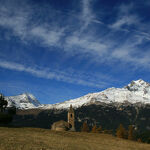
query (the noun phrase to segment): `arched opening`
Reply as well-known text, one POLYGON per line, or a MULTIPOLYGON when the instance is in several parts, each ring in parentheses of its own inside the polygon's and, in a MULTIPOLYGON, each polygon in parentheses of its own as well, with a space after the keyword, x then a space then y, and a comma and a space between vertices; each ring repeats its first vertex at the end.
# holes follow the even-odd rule
POLYGON ((72 126, 73 125, 69 124, 69 128, 72 128, 72 126))
POLYGON ((72 118, 72 114, 70 114, 71 119, 72 118))

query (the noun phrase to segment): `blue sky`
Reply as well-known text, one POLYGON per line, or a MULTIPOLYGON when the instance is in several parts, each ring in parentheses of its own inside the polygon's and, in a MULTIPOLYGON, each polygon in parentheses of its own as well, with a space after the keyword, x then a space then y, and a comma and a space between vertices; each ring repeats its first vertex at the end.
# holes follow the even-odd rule
POLYGON ((31 93, 42 103, 54 103, 78 97, 88 93, 100 91, 110 87, 121 87, 127 84, 133 80, 142 79, 150 83, 149 73, 150 74, 150 16, 150 1, 148 0, 93 0, 0 0, 0 92, 7 96, 21 94, 19 93, 27 92, 31 93))

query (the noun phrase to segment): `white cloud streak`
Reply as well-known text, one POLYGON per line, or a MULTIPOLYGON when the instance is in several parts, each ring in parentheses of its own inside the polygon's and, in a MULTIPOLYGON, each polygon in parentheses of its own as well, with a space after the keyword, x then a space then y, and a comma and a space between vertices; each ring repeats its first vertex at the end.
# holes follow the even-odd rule
POLYGON ((141 18, 140 18, 135 14, 133 13, 134 5, 134 4, 130 3, 132 4, 126 5, 122 4, 119 8, 118 11, 118 15, 115 22, 109 26, 113 31, 115 30, 128 32, 130 35, 128 36, 127 37, 122 44, 117 44, 120 46, 115 47, 109 57, 110 60, 116 59, 114 60, 119 60, 123 63, 127 63, 137 68, 141 67, 148 68, 150 67, 150 61, 148 57, 149 56, 149 52, 147 49, 145 53, 142 52, 145 50, 139 50, 139 46, 143 44, 144 44, 145 40, 150 40, 150 34, 147 32, 146 34, 143 30, 142 32, 142 27, 143 29, 145 25, 142 23, 141 22, 141 18), (132 27, 136 27, 136 29, 132 29, 132 27), (131 35, 130 33, 131 31, 132 33, 131 35), (132 14, 131 12, 132 10, 132 14))
MULTIPOLYGON (((91 58, 91 60, 101 63, 99 62, 103 61, 108 60, 108 62, 121 61, 125 63, 130 63, 138 65, 149 66, 149 61, 146 54, 145 55, 141 54, 141 58, 139 52, 137 46, 141 44, 145 39, 150 40, 149 34, 141 31, 135 31, 137 35, 131 36, 124 40, 124 43, 120 44, 115 48, 114 47, 115 43, 120 41, 113 39, 109 39, 108 35, 102 36, 98 36, 93 31, 89 32, 83 33, 84 29, 88 30, 88 26, 93 22, 101 24, 101 21, 96 20, 96 16, 92 11, 92 6, 91 8, 92 0, 82 0, 80 4, 82 9, 79 19, 81 22, 80 26, 77 30, 76 27, 70 34, 66 33, 66 27, 61 27, 46 23, 39 22, 41 23, 29 23, 34 13, 30 7, 21 8, 19 11, 14 7, 14 9, 9 3, 6 5, 0 5, 0 26, 11 29, 16 36, 19 36, 22 41, 33 41, 43 46, 48 47, 54 46, 57 47, 63 47, 65 52, 70 53, 77 53, 88 54, 91 58), (61 41, 65 41, 62 43, 61 41)), ((121 5, 118 11, 118 16, 115 22, 109 26, 112 30, 112 34, 117 30, 121 29, 126 30, 123 25, 131 26, 136 24, 140 25, 140 18, 134 14, 130 14, 130 10, 132 9, 134 5, 121 5)), ((42 72, 37 72, 37 70, 33 70, 30 68, 24 68, 23 72, 24 71, 32 73, 32 72, 38 76, 42 76, 42 72)), ((53 73, 49 74, 50 77, 54 76, 53 73)), ((84 83, 84 80, 79 82, 84 83)), ((18 66, 19 69, 23 68, 18 66)), ((57 76, 56 78, 61 78, 57 76)))
POLYGON ((117 20, 111 27, 116 29, 120 28, 119 29, 124 25, 128 25, 128 26, 132 25, 136 25, 138 21, 137 16, 121 16, 123 17, 119 17, 121 18, 117 20))
POLYGON ((90 41, 92 40, 87 38, 89 37, 85 35, 86 36, 80 37, 76 35, 74 35, 72 36, 67 38, 66 41, 67 47, 65 48, 70 49, 72 49, 76 47, 76 49, 80 49, 78 50, 82 49, 81 53, 84 53, 95 54, 99 56, 102 56, 107 50, 108 46, 103 43, 102 43, 98 41, 90 41))
POLYGON ((42 41, 43 45, 51 46, 55 46, 57 42, 57 46, 59 45, 59 41, 60 39, 63 35, 63 29, 58 31, 56 29, 56 32, 53 28, 52 30, 50 29, 45 28, 41 26, 37 26, 39 27, 34 27, 31 31, 30 33, 32 37, 33 36, 35 38, 40 38, 42 41))
POLYGON ((23 42, 30 41, 38 42, 41 41, 42 45, 47 47, 48 46, 53 46, 58 45, 59 40, 62 38, 64 29, 60 29, 56 27, 52 26, 48 26, 44 24, 46 23, 40 24, 42 23, 36 23, 30 22, 34 13, 32 10, 32 7, 28 6, 25 2, 24 7, 25 5, 24 9, 23 7, 18 8, 18 6, 12 6, 16 4, 15 3, 11 6, 12 3, 5 3, 5 5, 0 5, 0 26, 11 29, 14 35, 20 37, 20 38, 23 42))
POLYGON ((99 79, 95 79, 91 77, 87 79, 86 81, 87 77, 83 75, 78 75, 76 74, 75 76, 62 71, 51 71, 47 68, 40 68, 29 66, 31 67, 27 67, 24 65, 12 62, 11 62, 0 60, 0 67, 3 68, 11 70, 13 70, 21 72, 26 72, 33 75, 34 76, 41 78, 48 79, 54 79, 58 81, 61 81, 69 83, 77 84, 85 86, 97 87, 98 88, 103 88, 107 86, 107 82, 106 84, 104 81, 100 81, 99 79))
POLYGON ((125 25, 129 26, 133 25, 137 25, 140 21, 139 17, 136 15, 135 14, 131 14, 130 12, 133 8, 134 5, 132 4, 126 5, 122 4, 118 9, 118 15, 116 20, 111 26, 112 28, 120 30, 118 29, 120 29, 125 25))
POLYGON ((82 30, 86 28, 87 28, 87 27, 91 22, 94 18, 94 16, 90 7, 91 5, 90 6, 91 0, 82 0, 81 3, 82 8, 82 12, 81 19, 84 23, 81 29, 82 30))
POLYGON ((7 8, 5 5, 1 5, 0 8, 0 26, 3 26, 1 27, 12 29, 13 33, 16 35, 17 35, 22 38, 24 37, 27 29, 27 23, 28 13, 23 10, 19 12, 20 11, 12 10, 14 9, 10 7, 12 6, 8 5, 7 8))

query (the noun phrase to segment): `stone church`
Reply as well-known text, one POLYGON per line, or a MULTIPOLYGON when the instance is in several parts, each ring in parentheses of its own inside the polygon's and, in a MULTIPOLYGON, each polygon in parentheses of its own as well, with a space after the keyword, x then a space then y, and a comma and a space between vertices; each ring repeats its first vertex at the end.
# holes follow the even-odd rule
POLYGON ((54 122, 51 127, 51 130, 60 131, 75 131, 75 122, 74 124, 75 120, 75 116, 74 111, 72 107, 72 105, 70 105, 70 109, 68 111, 68 122, 67 122, 63 120, 57 121, 59 122, 54 122))

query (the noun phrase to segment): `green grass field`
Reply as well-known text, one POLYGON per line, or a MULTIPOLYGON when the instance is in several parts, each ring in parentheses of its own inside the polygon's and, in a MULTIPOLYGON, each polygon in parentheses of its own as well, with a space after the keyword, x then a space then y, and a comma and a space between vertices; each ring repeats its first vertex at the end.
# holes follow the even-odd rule
POLYGON ((91 133, 70 132, 57 132, 45 129, 27 128, 8 128, 0 127, 0 150, 150 150, 150 144, 148 144, 140 143, 122 139, 116 138, 110 135, 105 134, 91 133))

